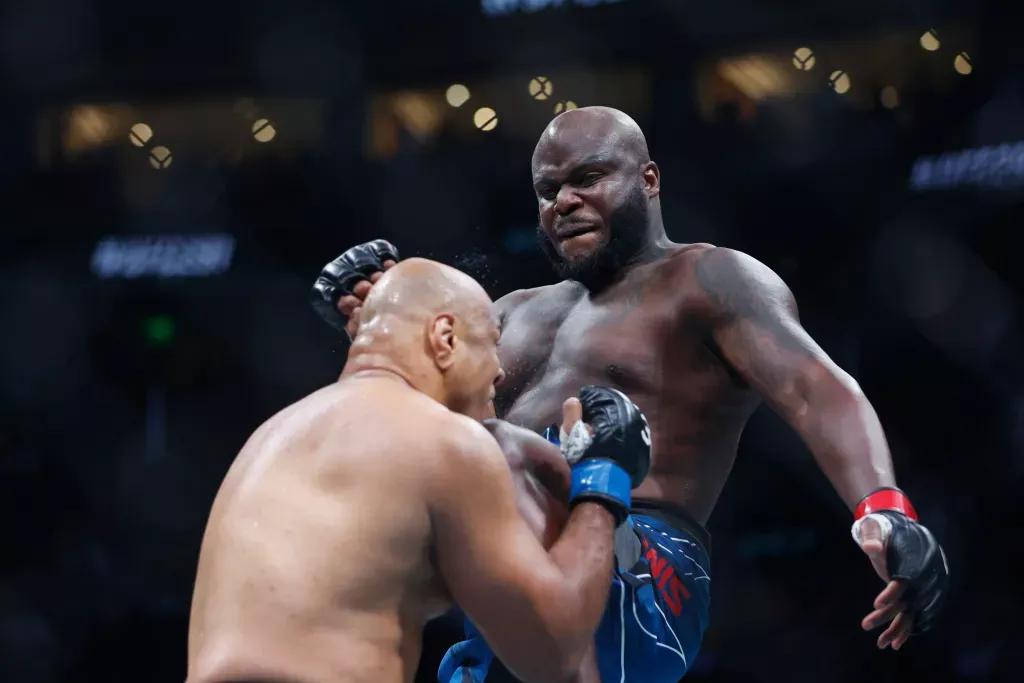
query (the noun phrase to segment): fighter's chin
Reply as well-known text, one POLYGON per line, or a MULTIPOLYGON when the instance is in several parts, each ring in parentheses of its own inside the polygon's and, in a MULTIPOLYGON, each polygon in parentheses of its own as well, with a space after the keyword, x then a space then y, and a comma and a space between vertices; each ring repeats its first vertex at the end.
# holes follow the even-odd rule
POLYGON ((486 403, 482 405, 478 403, 474 405, 471 410, 467 410, 464 414, 469 417, 479 422, 483 422, 496 417, 496 411, 493 403, 493 399, 489 399, 486 403))

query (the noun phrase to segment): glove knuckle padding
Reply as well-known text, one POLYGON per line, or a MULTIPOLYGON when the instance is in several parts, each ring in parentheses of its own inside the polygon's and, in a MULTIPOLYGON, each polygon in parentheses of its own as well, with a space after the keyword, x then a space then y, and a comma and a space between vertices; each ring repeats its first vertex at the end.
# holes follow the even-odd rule
POLYGON ((583 421, 593 429, 593 440, 587 451, 587 457, 601 457, 616 461, 626 470, 635 486, 644 480, 650 468, 650 451, 649 436, 645 442, 644 429, 649 431, 646 419, 636 405, 622 393, 613 389, 588 385, 580 390, 579 397, 583 410, 583 421), (627 458, 623 457, 624 452, 632 455, 627 458))
POLYGON ((942 548, 928 529, 900 513, 887 511, 877 513, 887 516, 893 526, 888 542, 886 554, 887 568, 892 578, 905 581, 907 586, 904 596, 914 620, 914 633, 927 631, 933 624, 944 602, 948 581, 948 572, 942 548))
POLYGON ((353 295, 353 289, 359 281, 367 280, 376 272, 383 270, 383 262, 387 260, 398 261, 400 257, 395 246, 383 239, 377 239, 351 248, 325 266, 313 286, 311 293, 311 302, 314 308, 327 323, 341 331, 345 331, 346 318, 337 308, 338 302, 342 296, 353 295))

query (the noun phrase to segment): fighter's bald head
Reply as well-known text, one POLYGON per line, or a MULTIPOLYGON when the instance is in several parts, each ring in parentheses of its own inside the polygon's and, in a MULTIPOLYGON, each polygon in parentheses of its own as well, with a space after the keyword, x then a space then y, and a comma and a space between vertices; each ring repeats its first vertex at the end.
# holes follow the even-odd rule
POLYGON ((636 121, 622 111, 610 107, 592 106, 567 111, 554 118, 542 133, 533 155, 534 168, 547 157, 554 156, 558 157, 570 155, 627 156, 639 164, 650 162, 650 154, 645 136, 636 121))
POLYGON ((502 377, 496 344, 501 330, 485 290, 471 277, 453 268, 425 259, 412 258, 394 265, 375 283, 362 308, 359 328, 350 350, 345 372, 357 372, 361 369, 388 369, 400 375, 414 388, 432 397, 453 411, 481 419, 490 414, 488 406, 494 395, 494 386, 502 377))
POLYGON ((372 289, 365 302, 361 314, 361 327, 375 325, 378 319, 389 318, 414 322, 423 321, 446 312, 461 315, 489 314, 491 301, 487 294, 475 279, 456 269, 430 260, 419 258, 410 258, 397 264, 388 270, 372 289))

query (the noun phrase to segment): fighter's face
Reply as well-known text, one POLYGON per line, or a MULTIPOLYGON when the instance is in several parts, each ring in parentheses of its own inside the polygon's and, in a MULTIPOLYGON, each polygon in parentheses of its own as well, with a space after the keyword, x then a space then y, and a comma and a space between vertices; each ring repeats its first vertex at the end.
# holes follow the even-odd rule
POLYGON ((477 320, 463 320, 463 324, 455 326, 457 331, 461 331, 455 344, 453 362, 449 375, 451 389, 449 393, 451 397, 449 408, 480 421, 493 416, 492 402, 495 395, 495 386, 504 378, 497 352, 500 330, 497 320, 489 312, 475 316, 477 320))
POLYGON ((618 153, 612 148, 579 154, 567 145, 549 144, 538 148, 534 158, 534 184, 539 210, 538 236, 541 247, 561 277, 579 281, 589 286, 597 285, 610 278, 645 246, 649 206, 640 167, 627 155, 618 153))

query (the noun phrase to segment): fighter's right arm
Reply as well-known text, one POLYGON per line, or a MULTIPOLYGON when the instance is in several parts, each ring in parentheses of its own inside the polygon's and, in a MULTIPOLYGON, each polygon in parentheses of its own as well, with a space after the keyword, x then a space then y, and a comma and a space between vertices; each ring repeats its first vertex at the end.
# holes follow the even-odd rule
POLYGON ((483 634, 501 661, 521 679, 540 683, 571 679, 594 638, 606 602, 613 565, 613 539, 616 520, 604 505, 583 501, 575 506, 562 535, 547 553, 517 512, 512 475, 495 440, 476 423, 464 426, 471 438, 452 439, 442 472, 431 488, 431 509, 437 564, 453 597, 483 634))

